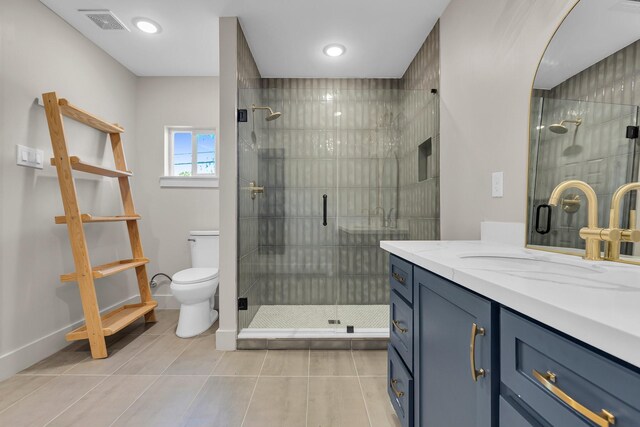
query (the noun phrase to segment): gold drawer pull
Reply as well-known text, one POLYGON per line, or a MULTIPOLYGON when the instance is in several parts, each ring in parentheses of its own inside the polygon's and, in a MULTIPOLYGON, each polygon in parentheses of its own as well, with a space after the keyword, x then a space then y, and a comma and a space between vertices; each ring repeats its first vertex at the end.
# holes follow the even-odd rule
POLYGON ((392 275, 393 278, 400 283, 404 285, 405 283, 405 278, 399 274, 395 272, 393 272, 392 275))
POLYGON ((395 379, 391 379, 390 386, 396 397, 400 398, 404 396, 404 392, 397 389, 395 385, 399 382, 395 379))
POLYGON ((474 382, 477 382, 478 378, 485 376, 485 370, 481 368, 476 370, 475 359, 475 352, 476 338, 478 335, 485 336, 485 329, 479 326, 475 323, 473 323, 471 332, 470 347, 470 366, 472 378, 474 382))
POLYGON ((403 334, 408 332, 408 328, 404 328, 400 326, 400 322, 399 322, 396 320, 392 320, 392 323, 395 328, 399 330, 403 334))
POLYGON ((577 412, 588 419, 592 422, 601 427, 608 427, 615 424, 616 420, 614 415, 604 409, 598 414, 593 412, 572 398, 555 385, 557 376, 548 370, 546 374, 542 374, 534 369, 532 372, 534 377, 547 389, 558 398, 577 412))

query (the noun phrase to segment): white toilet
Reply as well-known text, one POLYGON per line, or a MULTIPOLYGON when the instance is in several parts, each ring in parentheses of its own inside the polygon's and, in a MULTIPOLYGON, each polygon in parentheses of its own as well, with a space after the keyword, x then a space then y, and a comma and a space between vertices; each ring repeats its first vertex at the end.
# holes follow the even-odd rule
POLYGON ((181 304, 178 324, 176 332, 177 336, 184 338, 193 337, 207 330, 218 319, 218 312, 214 310, 214 296, 219 283, 218 274, 219 252, 219 231, 190 231, 190 238, 192 267, 178 272, 173 275, 172 282, 170 286, 173 295, 181 304))

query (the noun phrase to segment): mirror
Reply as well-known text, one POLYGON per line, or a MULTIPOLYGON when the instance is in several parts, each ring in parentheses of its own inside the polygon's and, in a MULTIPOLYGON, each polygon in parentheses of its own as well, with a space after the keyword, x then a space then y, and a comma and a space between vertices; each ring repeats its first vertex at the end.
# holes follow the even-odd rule
MULTIPOLYGON (((609 227, 612 196, 621 185, 639 180, 640 148, 637 135, 640 98, 640 0, 581 0, 568 15, 552 39, 539 65, 531 97, 527 240, 529 247, 584 255, 585 242, 579 235, 580 229, 587 226, 588 203, 584 193, 576 189, 570 189, 564 192, 557 206, 548 208, 549 197, 556 186, 563 181, 574 179, 585 181, 594 189, 598 199, 598 227, 609 227)), ((638 229, 636 210, 640 199, 633 190, 622 199, 620 215, 622 229, 638 229)), ((640 261, 640 243, 625 242, 620 245, 622 259, 640 261)))

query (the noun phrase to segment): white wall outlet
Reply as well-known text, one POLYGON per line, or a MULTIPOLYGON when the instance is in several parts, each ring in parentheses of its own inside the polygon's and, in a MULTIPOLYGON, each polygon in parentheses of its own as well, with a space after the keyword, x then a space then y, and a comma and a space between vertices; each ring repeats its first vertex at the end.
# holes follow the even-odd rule
POLYGON ((499 198, 503 197, 504 177, 504 172, 493 172, 492 175, 492 198, 499 198))
POLYGON ((30 167, 32 168, 43 169, 44 165, 44 154, 43 150, 36 149, 16 144, 16 164, 20 166, 30 167))

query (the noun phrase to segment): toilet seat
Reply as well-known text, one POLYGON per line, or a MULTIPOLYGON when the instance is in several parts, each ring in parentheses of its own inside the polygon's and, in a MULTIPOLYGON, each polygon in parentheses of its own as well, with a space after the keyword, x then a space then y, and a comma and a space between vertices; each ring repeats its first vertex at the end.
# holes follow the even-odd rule
POLYGON ((207 281, 212 280, 218 277, 219 272, 217 268, 189 268, 175 273, 172 279, 172 283, 176 285, 187 285, 199 283, 207 281))

